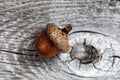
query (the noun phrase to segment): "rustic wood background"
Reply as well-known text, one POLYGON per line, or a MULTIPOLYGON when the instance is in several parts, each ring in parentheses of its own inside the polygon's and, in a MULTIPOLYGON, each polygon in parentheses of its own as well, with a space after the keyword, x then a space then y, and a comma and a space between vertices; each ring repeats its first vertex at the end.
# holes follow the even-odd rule
POLYGON ((69 74, 64 72, 63 70, 67 70, 64 66, 64 65, 61 61, 57 56, 51 59, 42 59, 38 57, 37 59, 35 56, 34 46, 34 42, 35 40, 37 35, 45 28, 46 24, 51 23, 51 22, 56 24, 62 28, 65 24, 69 23, 73 26, 73 30, 71 31, 80 30, 90 30, 103 33, 109 35, 113 37, 119 42, 120 42, 120 1, 118 0, 0 0, 0 80, 63 80, 61 79, 68 80, 119 80, 120 74, 119 76, 120 73, 116 73, 119 74, 115 76, 111 76, 95 77, 96 78, 91 77, 87 77, 77 76, 73 74, 69 74))

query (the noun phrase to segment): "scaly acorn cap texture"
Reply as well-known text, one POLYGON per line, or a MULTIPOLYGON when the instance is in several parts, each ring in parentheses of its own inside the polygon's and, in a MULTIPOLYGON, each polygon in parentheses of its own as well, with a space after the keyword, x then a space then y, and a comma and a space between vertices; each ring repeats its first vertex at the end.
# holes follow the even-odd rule
POLYGON ((59 51, 60 49, 60 51, 65 53, 66 52, 70 49, 70 44, 69 46, 67 34, 72 28, 69 23, 67 26, 66 24, 65 28, 61 29, 57 27, 54 23, 49 23, 46 28, 46 31, 50 39, 56 47, 56 49, 57 47, 59 51))

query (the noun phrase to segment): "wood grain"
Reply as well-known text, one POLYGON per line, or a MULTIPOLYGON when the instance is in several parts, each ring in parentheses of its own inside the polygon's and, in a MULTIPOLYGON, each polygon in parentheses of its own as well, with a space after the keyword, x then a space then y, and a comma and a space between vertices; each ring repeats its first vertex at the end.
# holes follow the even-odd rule
MULTIPOLYGON (((62 61, 57 56, 53 58, 49 59, 36 58, 35 55, 34 46, 34 42, 36 38, 41 31, 44 30, 46 25, 51 22, 56 24, 62 28, 67 24, 71 24, 73 26, 73 30, 71 32, 78 30, 89 30, 103 33, 109 35, 113 37, 119 42, 120 42, 120 1, 118 0, 50 0, 52 1, 46 0, 0 0, 0 79, 3 80, 63 80, 61 79, 68 80, 101 80, 101 77, 93 78, 85 78, 81 76, 77 76, 73 74, 69 74, 63 71, 65 70, 67 71, 68 69, 62 61)), ((118 76, 106 76, 102 77, 102 80, 119 80, 119 74, 116 75, 118 76)))

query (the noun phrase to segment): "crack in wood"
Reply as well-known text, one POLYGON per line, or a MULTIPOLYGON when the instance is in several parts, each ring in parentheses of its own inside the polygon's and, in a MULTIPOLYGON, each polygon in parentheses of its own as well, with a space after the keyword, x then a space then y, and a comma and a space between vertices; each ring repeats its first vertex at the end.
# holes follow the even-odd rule
POLYGON ((77 77, 82 78, 99 78, 97 77, 89 77, 85 76, 77 75, 73 73, 71 73, 63 70, 61 70, 67 74, 77 77))
POLYGON ((0 52, 7 52, 19 55, 22 55, 33 56, 32 54, 24 54, 20 52, 11 51, 7 50, 0 50, 0 52))

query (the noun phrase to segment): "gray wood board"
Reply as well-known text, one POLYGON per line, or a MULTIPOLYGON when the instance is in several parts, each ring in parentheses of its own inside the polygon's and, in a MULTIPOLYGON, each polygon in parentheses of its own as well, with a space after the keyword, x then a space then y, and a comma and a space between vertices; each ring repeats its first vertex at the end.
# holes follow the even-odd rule
MULTIPOLYGON (((88 77, 74 74, 74 72, 69 73, 69 70, 65 62, 58 58, 60 56, 54 56, 56 57, 50 59, 46 59, 36 58, 35 55, 34 46, 34 42, 38 34, 40 34, 45 28, 48 23, 54 23, 60 27, 63 28, 66 24, 70 24, 73 26, 73 30, 71 32, 78 30, 85 30, 99 32, 108 35, 112 37, 119 43, 120 37, 120 1, 118 0, 43 0, 0 0, 0 79, 3 80, 56 80, 91 80, 119 80, 120 75, 119 70, 117 67, 118 71, 112 75, 108 76, 104 76, 94 77, 94 73, 92 77, 88 77)), ((92 73, 92 70, 89 72, 88 73, 92 73)), ((120 63, 116 64, 116 65, 120 64, 120 63)))

